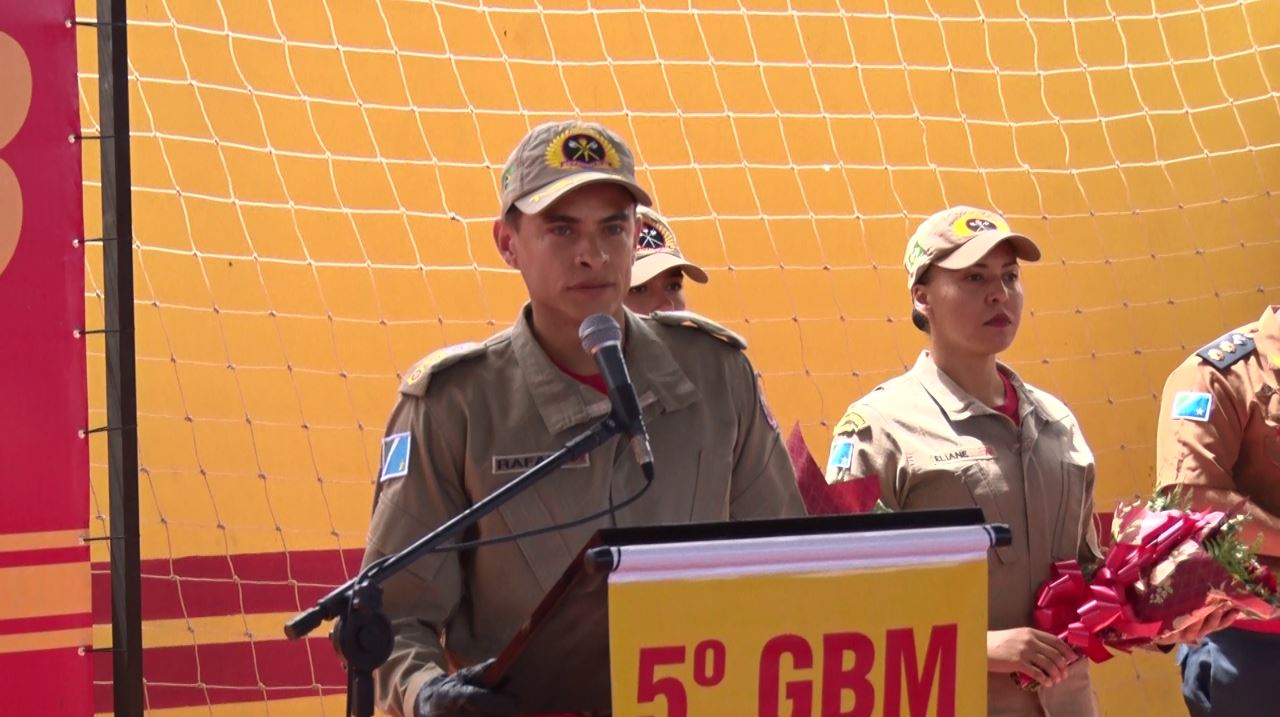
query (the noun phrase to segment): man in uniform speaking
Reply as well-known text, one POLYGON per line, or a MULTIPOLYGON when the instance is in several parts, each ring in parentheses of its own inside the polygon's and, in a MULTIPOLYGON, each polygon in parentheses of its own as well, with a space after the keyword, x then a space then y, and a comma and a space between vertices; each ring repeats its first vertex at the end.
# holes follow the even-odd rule
MULTIPOLYGON (((624 351, 651 440, 657 478, 640 500, 589 524, 471 550, 431 554, 385 584, 385 610, 396 632, 393 655, 377 675, 379 706, 394 715, 517 714, 519 705, 474 683, 478 668, 507 644, 587 539, 600 527, 803 515, 794 474, 774 422, 761 402, 759 387, 740 338, 707 320, 685 312, 639 317, 624 309, 637 237, 636 207, 651 201, 636 181, 631 151, 613 132, 598 124, 572 121, 538 125, 519 143, 502 173, 502 206, 492 231, 499 253, 522 277, 530 297, 511 327, 482 342, 445 348, 426 357, 407 375, 388 423, 365 564, 400 550, 503 485, 611 412, 605 382, 578 338, 581 322, 598 312, 611 316, 622 326, 624 351)), ((568 522, 611 507, 642 490, 644 479, 624 436, 612 440, 484 517, 463 540, 490 539, 568 522)))

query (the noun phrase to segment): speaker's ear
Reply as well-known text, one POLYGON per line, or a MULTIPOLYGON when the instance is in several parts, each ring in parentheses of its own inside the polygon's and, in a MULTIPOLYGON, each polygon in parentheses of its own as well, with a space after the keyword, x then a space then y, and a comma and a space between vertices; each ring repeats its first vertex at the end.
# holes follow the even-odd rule
POLYGON ((514 239, 517 229, 504 219, 500 218, 494 221, 492 231, 495 244, 498 252, 508 266, 514 269, 519 269, 518 260, 514 239))
POLYGON ((911 288, 912 302, 912 306, 915 311, 923 314, 926 318, 930 318, 931 307, 929 301, 929 294, 927 285, 921 283, 917 283, 911 288))

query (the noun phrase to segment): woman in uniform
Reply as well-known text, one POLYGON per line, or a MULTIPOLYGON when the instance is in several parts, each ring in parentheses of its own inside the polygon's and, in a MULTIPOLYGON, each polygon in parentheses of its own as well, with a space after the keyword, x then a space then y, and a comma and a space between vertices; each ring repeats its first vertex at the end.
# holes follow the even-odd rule
MULTIPOLYGON (((890 380, 852 404, 836 428, 826 475, 827 482, 872 481, 862 487, 878 492, 882 504, 893 510, 981 507, 987 521, 1010 525, 1013 544, 993 549, 989 557, 989 605, 987 649, 989 715, 997 716, 1052 716, 1087 717, 1098 714, 1085 660, 1056 636, 1031 627, 1036 593, 1056 561, 1075 559, 1090 563, 1100 557, 1093 517, 1094 459, 1074 415, 1061 400, 1027 383, 996 357, 1012 344, 1018 332, 1024 301, 1019 262, 1037 261, 1042 253, 1030 238, 1012 231, 1004 218, 993 212, 959 205, 933 215, 920 226, 909 241, 904 260, 913 305, 912 322, 928 335, 929 346, 906 374, 890 380), (1010 676, 1020 672, 1034 677, 1040 689, 1024 691, 1010 676)), ((1177 635, 1186 641, 1218 627, 1224 615, 1215 615, 1177 635)))

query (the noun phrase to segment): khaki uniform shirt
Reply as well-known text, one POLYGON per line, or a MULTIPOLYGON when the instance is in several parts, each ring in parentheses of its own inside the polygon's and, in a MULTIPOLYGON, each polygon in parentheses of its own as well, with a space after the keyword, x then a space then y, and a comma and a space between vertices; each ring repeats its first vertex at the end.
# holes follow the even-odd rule
MULTIPOLYGON (((961 389, 923 352, 909 372, 882 385, 852 405, 836 429, 826 478, 831 483, 854 480, 878 481, 882 503, 894 510, 980 507, 988 522, 1009 524, 1014 542, 989 552, 989 631, 1031 626, 1036 591, 1048 576, 1052 562, 1069 559, 1096 560, 1099 553, 1093 519, 1094 459, 1071 412, 1057 398, 1024 383, 1006 366, 999 367, 1014 385, 1019 401, 1019 426, 961 389)), ((1039 715, 1086 717, 1097 712, 1088 677, 1087 658, 1074 663, 1064 683, 1034 692, 1021 690, 1007 674, 988 674, 988 712, 992 716, 1039 715)))
MULTIPOLYGON (((1269 514, 1280 517, 1280 316, 1276 315, 1280 307, 1267 307, 1259 320, 1236 329, 1194 353, 1172 372, 1164 387, 1157 427, 1157 485, 1185 484, 1232 491, 1243 495, 1269 514)), ((1241 622, 1240 627, 1252 627, 1259 623, 1241 622)), ((1275 566, 1274 555, 1267 561, 1275 566)))
MULTIPOLYGON (((396 633, 393 655, 376 676, 380 707, 393 714, 412 715, 419 687, 450 665, 468 665, 499 654, 595 530, 605 527, 804 515, 789 457, 760 397, 756 379, 737 336, 693 314, 675 313, 643 318, 627 312, 625 354, 650 435, 656 473, 652 487, 638 502, 590 524, 463 552, 430 555, 385 584, 384 605, 396 633)), ((609 398, 569 377, 553 364, 533 336, 527 305, 514 327, 478 344, 449 348, 427 357, 407 376, 389 422, 364 564, 399 550, 505 484, 610 413, 609 398)), ((481 520, 465 539, 487 539, 565 523, 618 503, 640 491, 644 481, 627 439, 614 438, 574 465, 560 469, 481 520)))
POLYGON ((1160 486, 1182 483, 1234 491, 1245 495, 1270 514, 1280 516, 1280 318, 1277 314, 1278 307, 1268 307, 1258 321, 1238 328, 1185 360, 1169 377, 1163 391, 1157 434, 1157 479, 1160 486))

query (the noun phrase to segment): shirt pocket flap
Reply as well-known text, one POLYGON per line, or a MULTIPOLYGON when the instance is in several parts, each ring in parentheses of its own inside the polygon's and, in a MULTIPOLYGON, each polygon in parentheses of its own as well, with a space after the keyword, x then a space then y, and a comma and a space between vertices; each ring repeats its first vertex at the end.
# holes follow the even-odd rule
POLYGON ((1082 531, 1084 526, 1083 513, 1086 495, 1087 466, 1063 458, 1061 462, 1061 499, 1057 508, 1057 522, 1052 545, 1053 557, 1055 561, 1061 560, 1078 559, 1080 547, 1085 537, 1082 531))
MULTIPOLYGON (((992 472, 979 461, 959 466, 958 474, 975 502, 982 510, 987 523, 1008 523, 1001 510, 992 472)), ((991 548, 1002 564, 1012 564, 1018 562, 1018 553, 1012 545, 991 548)), ((1015 536, 1014 541, 1025 540, 1025 536, 1015 536)))

